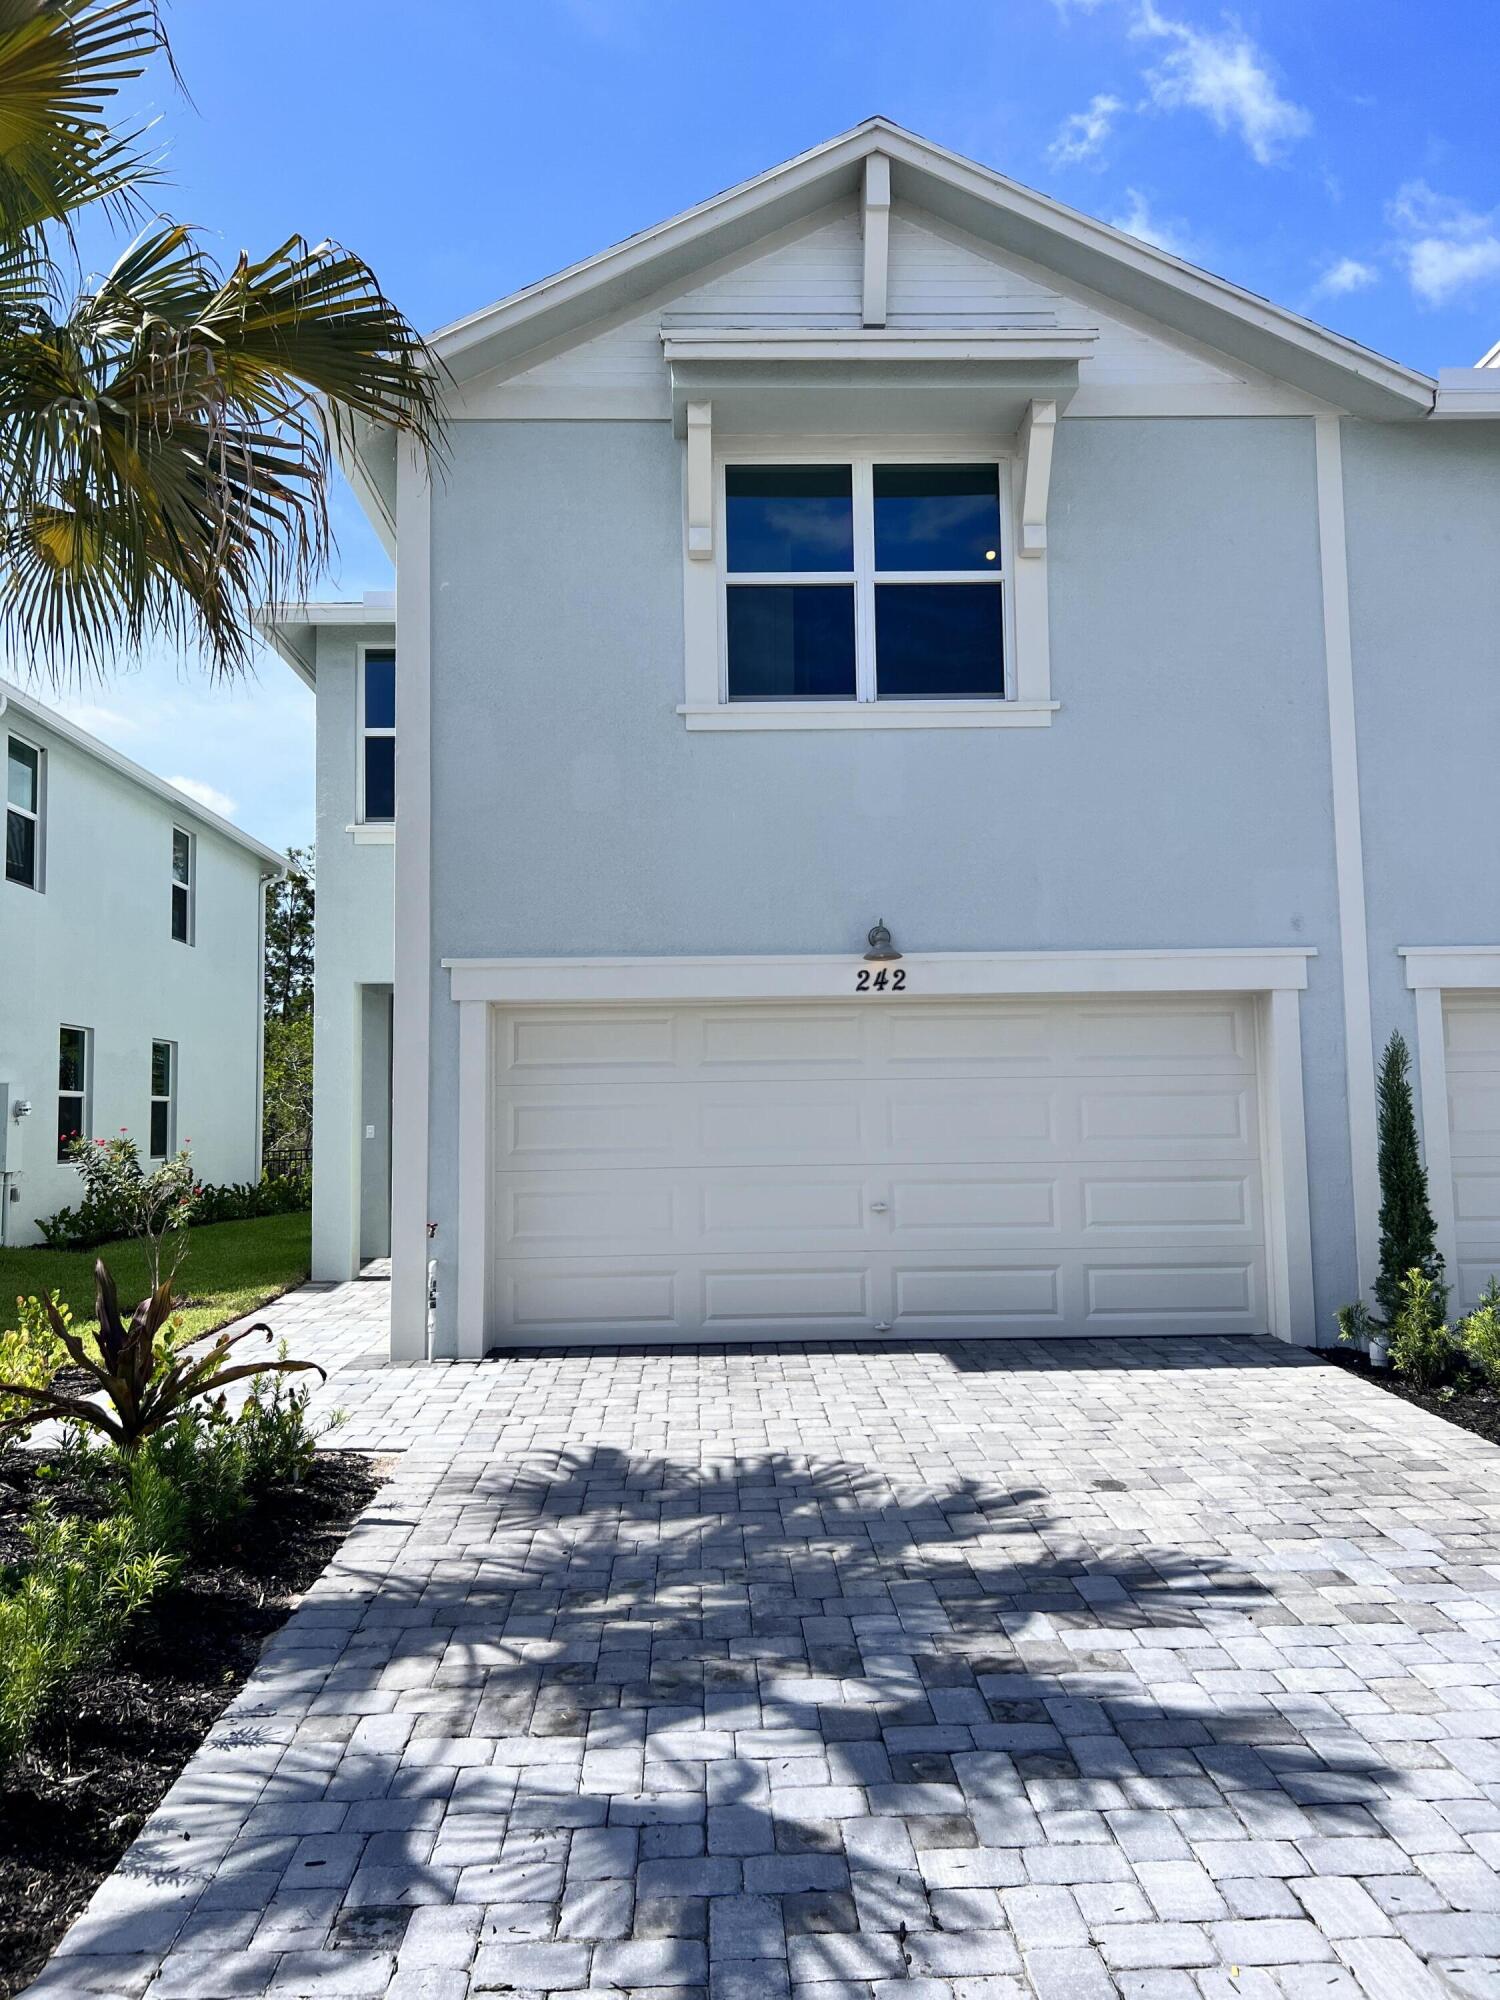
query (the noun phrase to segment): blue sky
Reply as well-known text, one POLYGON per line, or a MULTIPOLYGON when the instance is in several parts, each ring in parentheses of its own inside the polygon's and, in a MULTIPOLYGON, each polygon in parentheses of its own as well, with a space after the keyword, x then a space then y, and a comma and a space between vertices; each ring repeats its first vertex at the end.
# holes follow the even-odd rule
MULTIPOLYGON (((1500 16, 1469 1, 1283 0, 1227 12, 1205 0, 735 0, 428 0, 420 10, 389 0, 177 0, 167 13, 190 102, 157 74, 137 96, 159 120, 172 178, 163 206, 215 233, 225 254, 269 249, 293 231, 338 238, 368 258, 411 319, 430 330, 879 112, 1422 369, 1472 362, 1500 336, 1500 170, 1493 125, 1500 16)), ((274 657, 239 690, 210 687, 194 664, 151 658, 68 704, 79 720, 165 776, 187 780, 252 831, 279 844, 306 841, 312 826, 312 702, 274 657)), ((390 587, 389 566, 349 495, 335 505, 340 551, 326 594, 390 587)))

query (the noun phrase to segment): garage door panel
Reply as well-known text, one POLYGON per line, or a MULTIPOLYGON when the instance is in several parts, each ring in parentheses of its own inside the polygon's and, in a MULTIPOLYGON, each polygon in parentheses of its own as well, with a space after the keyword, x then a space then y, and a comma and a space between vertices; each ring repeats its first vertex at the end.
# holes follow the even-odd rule
POLYGON ((926 1074, 985 1074, 1023 1069, 1042 1074, 1057 1060, 1057 1027, 1045 1008, 997 1010, 992 1006, 892 1006, 884 1015, 887 1061, 895 1074, 913 1070, 926 1074))
POLYGON ((1138 1065, 1177 1073, 1197 1068, 1244 1070, 1253 1069, 1253 1022, 1249 1007, 1240 1001, 1175 1007, 1169 1011, 1154 1005, 1095 1004, 1078 1008, 1067 1017, 1066 1055, 1087 1063, 1138 1065))
POLYGON ((1116 1083, 1107 1089, 1086 1085, 1079 1095, 1079 1133, 1085 1146, 1129 1144, 1134 1150, 1146 1145, 1219 1149, 1226 1145, 1241 1151, 1249 1146, 1252 1127, 1252 1093, 1248 1086, 1208 1083, 1198 1088, 1163 1090, 1144 1081, 1116 1083))
POLYGON ((1055 1232, 1060 1226, 1060 1183, 1055 1174, 1006 1178, 990 1173, 945 1168, 925 1172, 893 1168, 889 1181, 889 1216, 892 1233, 903 1240, 924 1245, 1001 1241, 1019 1231, 1032 1235, 1055 1232))
POLYGON ((1258 1176, 1248 1172, 1165 1177, 1140 1167, 1132 1175, 1080 1176, 1080 1203, 1084 1230, 1094 1236, 1113 1234, 1135 1237, 1150 1234, 1208 1231, 1254 1231, 1260 1198, 1258 1176))
POLYGON ((1144 1262, 1089 1265, 1085 1275, 1087 1314, 1091 1322, 1123 1317, 1189 1318, 1196 1322, 1249 1321, 1256 1301, 1256 1273, 1250 1262, 1144 1262))
POLYGON ((870 1062, 870 1017, 854 1009, 817 1009, 800 1011, 782 1007, 710 1012, 701 1017, 698 1035, 699 1069, 708 1074, 743 1073, 755 1076, 769 1066, 809 1074, 856 1071, 870 1062))
POLYGON ((1479 992, 1444 996, 1444 1018, 1455 1240, 1453 1281, 1455 1310, 1469 1310, 1500 1268, 1500 994, 1479 992))
POLYGON ((704 1330, 733 1323, 842 1322, 849 1328, 867 1329, 872 1315, 871 1270, 863 1264, 842 1269, 809 1267, 720 1269, 705 1271, 703 1279, 704 1330))
POLYGON ((1224 1330, 1264 1330, 1263 1213, 1251 1005, 1207 1000, 1070 1000, 662 1009, 523 1010, 495 1027, 491 1315, 511 1337, 741 1338, 881 1330, 961 1334, 1130 1333, 1192 1322, 1224 1330))
POLYGON ((576 1082, 580 1072, 617 1074, 624 1080, 637 1080, 643 1072, 673 1074, 679 1065, 679 1019, 673 1010, 581 1010, 507 1011, 500 1015, 496 1038, 496 1073, 534 1082, 576 1082))
POLYGON ((1060 1271, 1056 1264, 990 1265, 894 1267, 894 1298, 897 1324, 905 1327, 913 1320, 975 1323, 1024 1319, 1033 1322, 1061 1320, 1060 1271))

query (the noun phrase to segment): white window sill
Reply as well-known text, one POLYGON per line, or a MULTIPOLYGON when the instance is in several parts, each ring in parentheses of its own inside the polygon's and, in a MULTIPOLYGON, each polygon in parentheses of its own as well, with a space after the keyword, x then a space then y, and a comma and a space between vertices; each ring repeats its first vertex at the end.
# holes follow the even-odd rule
POLYGON ((1032 728, 1049 726, 1059 703, 1052 701, 1012 701, 998 702, 835 702, 736 703, 711 706, 681 705, 678 710, 689 731, 980 728, 1032 728))
POLYGON ((380 822, 358 822, 349 824, 345 829, 356 844, 378 845, 393 844, 395 837, 395 825, 393 821, 380 822))

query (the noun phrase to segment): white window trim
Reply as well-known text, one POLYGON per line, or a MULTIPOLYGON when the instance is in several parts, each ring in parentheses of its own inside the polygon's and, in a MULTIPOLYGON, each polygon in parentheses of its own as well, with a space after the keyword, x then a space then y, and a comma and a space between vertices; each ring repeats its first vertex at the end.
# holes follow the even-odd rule
POLYGON ((150 1160, 170 1159, 176 1151, 178 1063, 178 1048, 175 1041, 162 1037, 153 1037, 151 1043, 151 1060, 153 1064, 157 1047, 164 1047, 168 1052, 168 1090, 164 1098, 151 1089, 147 1131, 147 1153, 150 1160), (167 1108, 167 1135, 165 1152, 158 1154, 151 1148, 151 1130, 156 1104, 165 1104, 167 1108))
POLYGON ((46 788, 47 754, 42 746, 15 732, 7 732, 7 775, 9 746, 13 743, 33 753, 36 759, 36 806, 34 812, 11 804, 8 795, 8 783, 4 801, 6 817, 12 812, 31 819, 35 825, 34 880, 29 884, 9 881, 0 871, 0 882, 8 882, 9 886, 37 893, 44 893, 45 875, 46 788))
MULTIPOLYGON (((58 1107, 63 1096, 81 1096, 82 1106, 78 1124, 78 1135, 85 1138, 89 1137, 92 1119, 94 1072, 94 1034, 92 1029, 76 1023, 64 1021, 58 1025, 58 1071, 53 1093, 54 1106, 58 1107), (62 1090, 60 1076, 61 1054, 61 1037, 64 1032, 81 1033, 84 1039, 83 1083, 81 1092, 62 1090)), ((56 1152, 56 1132, 52 1138, 53 1151, 56 1152)))
POLYGON ((395 655, 396 649, 392 641, 361 641, 357 647, 356 703, 356 818, 350 830, 357 840, 362 836, 355 829, 392 829, 391 836, 379 835, 374 838, 393 837, 394 818, 367 819, 365 798, 366 776, 366 745, 368 740, 389 738, 394 742, 397 727, 367 727, 365 721, 365 695, 366 661, 369 654, 395 655))
MULTIPOLYGON (((712 562, 703 560, 703 523, 695 521, 685 472, 683 523, 685 698, 679 710, 689 731, 1046 727, 1059 705, 1051 697, 1047 615, 1047 563, 1045 550, 1020 561, 1019 525, 1024 511, 1025 460, 1014 439, 897 437, 715 438, 712 463, 712 562), (856 483, 876 463, 998 463, 1001 468, 1001 543, 1003 567, 995 586, 1004 592, 1006 693, 1002 699, 877 701, 865 683, 873 656, 872 636, 860 645, 861 683, 855 700, 832 702, 730 702, 727 697, 725 594, 728 587, 725 548, 725 466, 732 463, 853 464, 856 483)), ((873 577, 873 550, 859 531, 856 510, 856 604, 865 600, 873 577)))
POLYGON ((197 839, 193 830, 173 823, 169 862, 169 873, 171 885, 171 898, 169 902, 169 935, 172 941, 191 947, 196 944, 196 907, 197 839), (171 924, 171 912, 175 905, 176 890, 185 886, 187 893, 187 921, 185 938, 177 938, 171 924), (185 885, 178 881, 175 871, 175 857, 176 841, 179 834, 186 839, 188 848, 188 877, 185 885))

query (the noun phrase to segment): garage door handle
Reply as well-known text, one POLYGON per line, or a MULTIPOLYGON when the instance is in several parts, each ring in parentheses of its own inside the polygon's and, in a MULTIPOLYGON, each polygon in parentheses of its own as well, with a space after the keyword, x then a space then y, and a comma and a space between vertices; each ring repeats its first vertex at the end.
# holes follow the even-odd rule
POLYGON ((872 1211, 877 1212, 886 1212, 888 1205, 885 1201, 874 1201, 869 1204, 872 1211))

